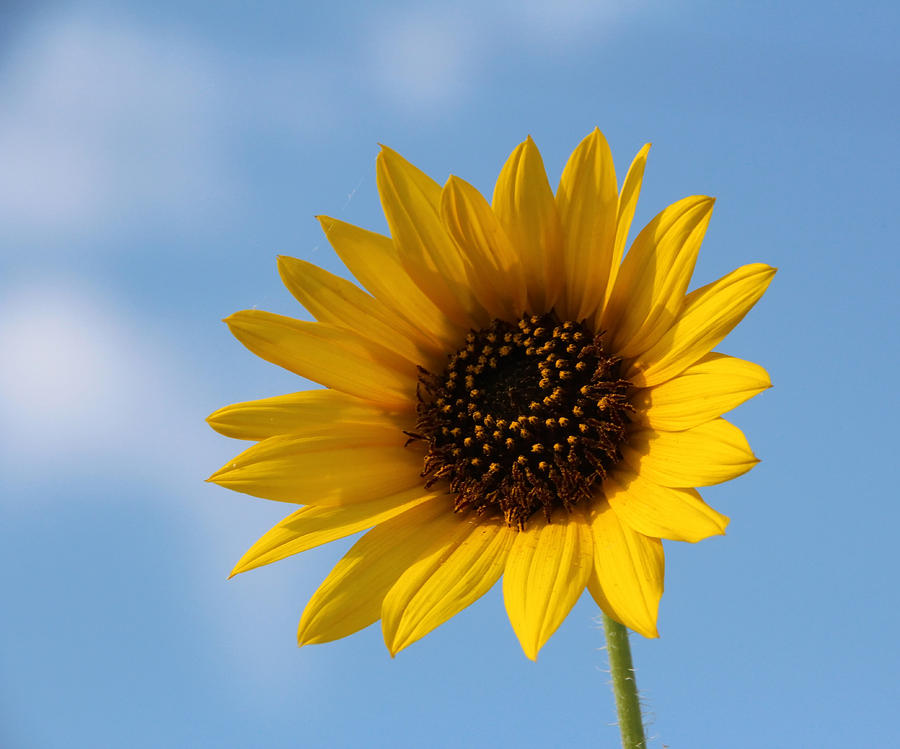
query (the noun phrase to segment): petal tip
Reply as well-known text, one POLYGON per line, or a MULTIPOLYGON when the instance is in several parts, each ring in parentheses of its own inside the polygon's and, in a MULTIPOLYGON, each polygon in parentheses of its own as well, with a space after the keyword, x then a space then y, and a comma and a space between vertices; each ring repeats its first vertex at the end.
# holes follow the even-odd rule
POLYGON ((223 424, 223 416, 225 416, 230 406, 225 406, 225 407, 218 409, 205 418, 205 421, 209 427, 218 433, 226 436, 230 436, 227 429, 227 416, 225 419, 223 424))
POLYGON ((631 625, 624 625, 629 629, 642 636, 648 639, 659 639, 660 635, 658 630, 657 621, 647 622, 643 624, 640 629, 635 628, 631 625))
POLYGON ((229 463, 214 472, 206 479, 204 481, 208 483, 214 483, 220 485, 225 485, 225 481, 224 477, 233 470, 233 464, 229 463))
POLYGON ((397 151, 382 143, 378 143, 379 148, 380 150, 378 155, 376 161, 381 160, 385 158, 402 158, 397 151))
POLYGON ((234 329, 242 326, 242 315, 247 310, 234 312, 221 320, 230 328, 234 329))
POLYGON ((252 568, 248 566, 246 562, 247 554, 245 554, 234 566, 227 578, 229 580, 244 572, 245 572, 252 568))

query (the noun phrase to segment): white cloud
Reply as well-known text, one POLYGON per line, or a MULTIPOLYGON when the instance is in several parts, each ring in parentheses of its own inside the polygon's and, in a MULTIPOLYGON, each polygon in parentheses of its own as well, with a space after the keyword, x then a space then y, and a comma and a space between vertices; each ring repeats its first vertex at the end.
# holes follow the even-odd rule
POLYGON ((51 455, 53 470, 76 470, 88 460, 126 471, 141 461, 154 460, 164 440, 166 418, 180 418, 176 383, 171 381, 173 366, 170 355, 150 341, 147 335, 93 288, 77 288, 68 283, 39 283, 6 290, 0 308, 0 348, 5 352, 0 367, 0 426, 6 459, 14 469, 26 470, 32 464, 48 466, 51 455))
POLYGON ((370 40, 369 60, 363 61, 365 74, 372 75, 379 88, 397 104, 407 109, 416 109, 426 106, 449 106, 462 90, 478 57, 479 35, 451 8, 431 6, 395 12, 379 19, 367 32, 370 40))
POLYGON ((638 11, 643 10, 646 4, 641 0, 629 3, 615 2, 608 0, 537 0, 503 0, 499 7, 505 12, 507 21, 511 26, 516 27, 530 40, 546 46, 563 46, 579 41, 588 35, 595 40, 638 11))
POLYGON ((218 106, 211 63, 202 51, 183 41, 154 37, 120 26, 104 26, 68 19, 42 29, 20 52, 6 72, 2 87, 6 104, 0 116, 0 219, 8 233, 54 237, 97 228, 99 224, 127 223, 144 214, 163 216, 168 220, 181 220, 204 204, 229 199, 219 146, 207 136, 213 130, 218 106))
POLYGON ((494 69, 503 67, 505 60, 577 49, 584 44, 605 38, 635 15, 646 10, 651 0, 638 0, 626 5, 605 0, 470 0, 454 4, 432 3, 399 6, 386 13, 381 6, 366 26, 366 58, 361 61, 363 73, 371 77, 378 88, 392 100, 392 104, 410 110, 440 111, 451 106, 470 87, 476 84, 475 76, 490 76, 494 69))
POLYGON ((242 178, 232 150, 237 140, 278 129, 294 134, 326 129, 332 117, 327 95, 311 72, 315 64, 302 56, 247 60, 233 59, 197 39, 97 19, 60 16, 24 41, 0 78, 0 95, 4 100, 0 121, 0 233, 10 248, 16 239, 52 240, 130 230, 137 224, 209 225, 213 217, 231 212, 241 203, 242 178))
POLYGON ((103 507, 131 510, 136 518, 156 513, 170 521, 171 535, 161 541, 160 553, 176 558, 190 589, 191 616, 201 616, 212 643, 240 676, 238 682, 271 686, 273 680, 290 678, 284 653, 293 654, 293 629, 302 601, 284 592, 314 585, 314 578, 323 576, 322 563, 290 566, 250 583, 224 583, 230 567, 260 532, 293 509, 204 486, 202 479, 224 461, 216 448, 224 447, 230 457, 245 445, 216 440, 196 405, 204 383, 162 343, 150 327, 132 318, 101 289, 61 280, 25 284, 8 290, 0 300, 0 440, 0 508, 6 521, 15 523, 18 514, 51 513, 55 507, 77 503, 86 521, 103 523, 103 507), (288 623, 281 631, 273 632, 275 621, 288 623))

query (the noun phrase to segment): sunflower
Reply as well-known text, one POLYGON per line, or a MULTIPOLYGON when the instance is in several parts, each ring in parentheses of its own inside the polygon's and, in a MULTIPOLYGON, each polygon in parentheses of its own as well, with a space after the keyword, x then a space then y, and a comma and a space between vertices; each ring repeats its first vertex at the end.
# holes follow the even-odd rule
POLYGON ((238 340, 258 356, 325 387, 228 406, 209 416, 210 426, 227 436, 256 442, 208 479, 236 491, 302 506, 258 540, 236 564, 234 575, 367 529, 320 585, 302 614, 298 635, 300 645, 336 640, 381 620, 386 645, 393 656, 484 595, 501 578, 506 611, 525 654, 533 660, 586 588, 605 614, 646 637, 655 637, 664 573, 663 539, 692 542, 724 532, 729 519, 704 503, 695 487, 716 484, 742 475, 757 463, 741 431, 720 416, 771 385, 761 366, 712 351, 760 298, 776 271, 765 264, 746 265, 708 285, 686 293, 714 202, 705 196, 685 197, 657 214, 624 253, 650 144, 633 159, 620 191, 607 141, 597 129, 580 143, 565 166, 555 196, 532 138, 516 147, 498 176, 491 203, 464 180, 451 175, 443 187, 387 147, 377 157, 377 183, 390 237, 326 217, 318 217, 330 243, 363 288, 300 259, 279 257, 279 270, 286 287, 317 321, 302 321, 257 310, 241 311, 224 320, 238 340))

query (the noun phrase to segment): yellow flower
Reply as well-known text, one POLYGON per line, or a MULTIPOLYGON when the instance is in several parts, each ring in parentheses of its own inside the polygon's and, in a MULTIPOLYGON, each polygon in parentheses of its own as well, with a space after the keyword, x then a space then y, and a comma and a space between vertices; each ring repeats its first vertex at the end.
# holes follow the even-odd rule
POLYGON ((720 416, 771 385, 761 366, 712 351, 761 296, 776 271, 765 264, 749 264, 708 285, 686 293, 714 202, 710 197, 689 196, 664 209, 639 234, 622 259, 650 144, 637 154, 619 191, 610 150, 597 129, 571 154, 554 197, 539 152, 530 137, 516 148, 502 169, 490 204, 468 183, 452 175, 443 187, 386 147, 377 158, 377 182, 391 238, 321 216, 329 242, 367 292, 303 260, 279 257, 279 271, 288 289, 318 322, 307 322, 251 309, 226 319, 234 335, 254 353, 326 388, 231 405, 209 416, 211 427, 228 436, 257 442, 209 478, 214 483, 255 496, 303 505, 263 536, 238 562, 233 575, 370 528, 332 570, 303 612, 298 635, 300 645, 337 640, 381 619, 385 643, 393 656, 485 594, 502 575, 506 611, 526 655, 533 659, 587 588, 604 613, 645 636, 654 638, 664 573, 662 538, 692 542, 724 532, 728 519, 704 503, 695 487, 716 484, 743 474, 757 462, 740 430, 720 416))

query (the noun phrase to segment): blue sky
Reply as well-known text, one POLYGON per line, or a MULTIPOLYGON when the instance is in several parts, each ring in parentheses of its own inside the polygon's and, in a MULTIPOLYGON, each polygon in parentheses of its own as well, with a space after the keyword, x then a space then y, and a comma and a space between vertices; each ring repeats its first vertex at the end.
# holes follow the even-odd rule
POLYGON ((669 543, 659 640, 632 639, 652 747, 883 746, 898 699, 896 546, 897 295, 898 53, 894 38, 900 15, 892 3, 537 2, 383 3, 194 2, 19 4, 4 24, 0 69, 0 563, 4 600, 0 626, 0 745, 14 749, 85 747, 615 746, 618 740, 595 606, 584 598, 533 664, 523 656, 503 612, 498 589, 392 661, 376 627, 331 645, 295 648, 296 623, 307 599, 349 543, 337 543, 225 582, 227 573, 246 548, 287 508, 226 491, 201 481, 241 448, 206 428, 203 417, 222 404, 303 389, 295 377, 252 357, 218 320, 243 307, 302 314, 278 280, 274 256, 289 253, 342 273, 313 216, 323 212, 373 229, 384 229, 373 175, 377 143, 388 143, 441 181, 454 172, 488 193, 509 150, 531 133, 555 182, 570 151, 596 125, 609 138, 621 175, 642 143, 653 141, 635 226, 684 194, 703 193, 719 197, 694 279, 699 286, 746 262, 765 261, 781 269, 766 297, 720 349, 766 365, 776 386, 733 414, 763 462, 747 476, 703 494, 733 519, 727 536, 693 546, 669 543))

